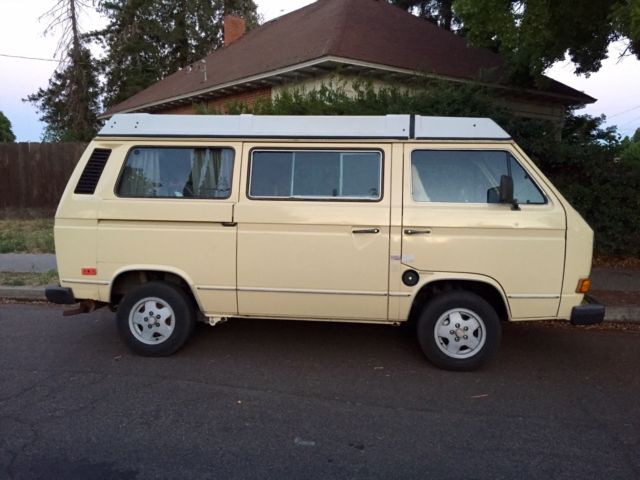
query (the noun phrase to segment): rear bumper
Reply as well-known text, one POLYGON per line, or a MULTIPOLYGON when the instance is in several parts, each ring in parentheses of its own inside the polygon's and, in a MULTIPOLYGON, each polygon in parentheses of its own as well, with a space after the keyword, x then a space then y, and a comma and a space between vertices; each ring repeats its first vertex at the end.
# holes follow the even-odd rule
POLYGON ((48 301, 52 303, 59 304, 73 304, 78 303, 74 296, 72 289, 58 286, 47 286, 45 289, 45 295, 48 301))
POLYGON ((589 325, 601 323, 604 319, 605 313, 605 306, 596 302, 591 298, 586 296, 584 300, 588 303, 579 306, 573 307, 570 319, 571 324, 576 325, 589 325))

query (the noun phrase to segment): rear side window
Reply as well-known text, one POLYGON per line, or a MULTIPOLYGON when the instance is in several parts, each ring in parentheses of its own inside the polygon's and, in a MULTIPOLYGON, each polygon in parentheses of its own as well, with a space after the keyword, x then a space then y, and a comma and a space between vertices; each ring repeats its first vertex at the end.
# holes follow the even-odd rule
POLYGON ((381 199, 382 156, 380 152, 372 151, 272 151, 252 151, 250 170, 249 197, 259 199, 271 198, 284 199, 351 200, 373 201, 381 199))
POLYGON ((129 150, 117 189, 117 195, 122 197, 143 198, 183 198, 206 199, 227 199, 231 193, 234 153, 231 148, 137 147, 129 150))
POLYGON ((514 183, 514 197, 520 204, 546 204, 546 198, 538 187, 510 153, 503 151, 453 151, 417 150, 412 152, 411 164, 412 186, 412 197, 414 201, 423 202, 467 203, 496 203, 498 199, 497 193, 502 175, 512 176, 514 183))

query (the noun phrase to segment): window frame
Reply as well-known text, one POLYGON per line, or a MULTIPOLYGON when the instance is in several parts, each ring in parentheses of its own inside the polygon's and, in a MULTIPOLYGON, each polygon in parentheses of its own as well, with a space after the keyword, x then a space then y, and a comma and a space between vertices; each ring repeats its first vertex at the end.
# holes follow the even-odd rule
MULTIPOLYGON (((302 202, 316 202, 379 203, 384 200, 385 164, 385 155, 383 150, 378 148, 349 148, 341 149, 334 147, 327 148, 309 147, 292 148, 274 147, 254 147, 249 150, 248 155, 246 194, 247 199, 254 201, 279 201, 302 202), (293 153, 297 152, 342 153, 375 153, 379 155, 379 194, 377 198, 359 197, 335 197, 313 196, 290 196, 286 197, 276 196, 267 197, 263 196, 252 196, 251 191, 253 156, 256 152, 272 152, 293 153)), ((294 172, 292 170, 292 181, 294 172)))
POLYGON ((148 145, 135 145, 128 148, 124 157, 118 176, 114 185, 113 192, 116 198, 125 199, 162 200, 201 201, 223 201, 232 198, 234 185, 233 183, 237 160, 237 153, 235 148, 230 146, 209 145, 205 146, 198 146, 190 145, 186 146, 180 145, 148 145), (120 189, 128 158, 132 151, 139 148, 172 149, 226 149, 233 151, 233 162, 231 170, 230 185, 229 194, 225 197, 206 198, 194 197, 160 196, 125 196, 118 194, 120 189))
MULTIPOLYGON (((462 149, 458 148, 412 148, 409 157, 409 178, 411 186, 410 191, 410 198, 413 203, 423 205, 427 204, 448 205, 471 205, 475 206, 492 205, 501 205, 500 203, 478 202, 444 202, 428 201, 424 202, 415 200, 413 194, 413 174, 412 170, 413 162, 413 156, 414 152, 419 151, 446 152, 496 152, 508 154, 522 169, 529 177, 534 186, 539 192, 544 199, 544 203, 522 203, 518 202, 518 206, 529 206, 538 207, 550 205, 551 201, 549 196, 532 174, 529 169, 525 168, 514 152, 508 149, 496 149, 466 148, 462 149)), ((511 166, 506 169, 510 177, 513 178, 511 166)))

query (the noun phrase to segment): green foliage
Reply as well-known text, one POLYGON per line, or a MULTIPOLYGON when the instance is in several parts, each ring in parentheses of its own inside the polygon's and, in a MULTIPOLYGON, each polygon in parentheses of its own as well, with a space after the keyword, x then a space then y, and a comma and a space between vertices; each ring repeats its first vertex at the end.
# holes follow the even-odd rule
MULTIPOLYGON (((330 84, 311 91, 293 90, 284 91, 273 99, 259 101, 253 105, 238 102, 227 107, 225 113, 250 113, 272 115, 352 115, 409 114, 455 116, 480 116, 493 118, 504 128, 562 192, 594 229, 597 250, 603 253, 640 256, 640 194, 640 164, 633 165, 620 161, 619 157, 623 147, 615 128, 603 128, 604 117, 569 114, 563 128, 549 121, 519 117, 502 108, 488 90, 478 86, 448 82, 431 81, 410 90, 395 88, 374 88, 371 84, 363 83, 347 87, 343 84, 330 84)), ((199 113, 224 113, 206 111, 205 107, 199 107, 199 113)))
POLYGON ((14 143, 16 138, 12 130, 12 126, 10 121, 0 110, 0 143, 14 143))
POLYGON ((256 8, 254 0, 217 0, 213 1, 191 0, 100 0, 98 9, 109 21, 103 30, 92 32, 89 36, 103 47, 107 53, 100 63, 101 71, 105 77, 104 102, 107 107, 121 102, 155 82, 204 57, 213 50, 221 46, 223 38, 223 17, 226 12, 244 16, 248 29, 258 24, 256 8))
POLYGON ((620 156, 620 160, 625 163, 629 165, 635 165, 640 166, 640 128, 635 131, 635 133, 631 138, 627 137, 622 141, 622 152, 620 156))
POLYGON ((89 142, 95 135, 99 125, 97 117, 100 108, 99 101, 99 86, 94 63, 90 51, 86 48, 80 46, 77 51, 73 48, 68 54, 68 64, 61 70, 55 71, 46 89, 41 88, 35 93, 30 95, 24 100, 33 103, 41 113, 40 120, 46 123, 43 141, 59 142, 72 141, 89 142))
POLYGON ((54 243, 53 226, 54 222, 52 218, 41 218, 37 219, 0 219, 0 253, 54 253, 54 243))
POLYGON ((606 58, 609 43, 624 37, 629 41, 631 51, 640 57, 640 0, 603 0, 595 1, 573 0, 552 1, 546 0, 455 0, 453 6, 456 13, 461 19, 471 42, 479 46, 492 48, 500 52, 510 67, 513 80, 521 84, 526 84, 536 79, 555 62, 564 60, 566 52, 577 67, 575 73, 588 74, 599 70, 602 60, 606 58))
POLYGON ((429 20, 440 27, 450 31, 456 31, 461 28, 461 23, 458 17, 454 14, 452 6, 453 0, 388 0, 389 2, 422 18, 429 20))

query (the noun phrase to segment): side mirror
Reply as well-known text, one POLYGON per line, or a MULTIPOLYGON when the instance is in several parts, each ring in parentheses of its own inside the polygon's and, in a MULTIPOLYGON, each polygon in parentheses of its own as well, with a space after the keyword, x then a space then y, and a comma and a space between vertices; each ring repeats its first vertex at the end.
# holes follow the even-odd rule
POLYGON ((496 186, 497 187, 492 187, 487 190, 487 203, 492 204, 496 204, 500 203, 500 187, 496 186))
POLYGON ((514 186, 512 177, 506 175, 502 175, 500 179, 500 185, 499 189, 500 197, 500 203, 507 203, 512 204, 514 199, 513 194, 514 186))
POLYGON ((506 175, 502 175, 500 179, 499 196, 500 203, 511 204, 512 206, 512 210, 520 210, 519 206, 517 202, 514 198, 514 189, 513 178, 506 175))

